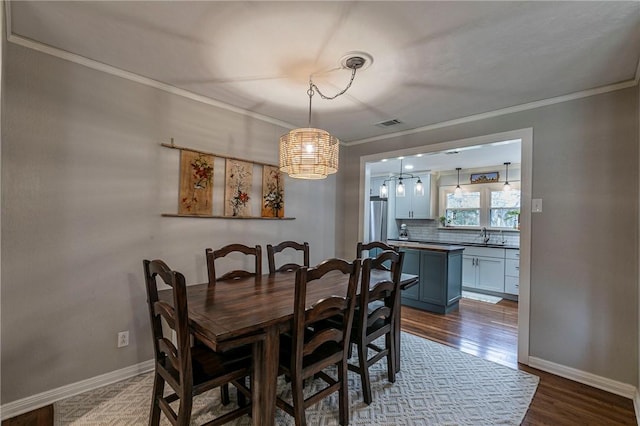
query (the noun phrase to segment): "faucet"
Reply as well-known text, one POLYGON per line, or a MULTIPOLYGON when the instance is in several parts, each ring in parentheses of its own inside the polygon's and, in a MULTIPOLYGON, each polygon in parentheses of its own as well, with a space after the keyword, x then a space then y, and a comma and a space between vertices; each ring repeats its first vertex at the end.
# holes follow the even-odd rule
POLYGON ((484 244, 486 244, 489 242, 490 238, 490 236, 488 232, 487 231, 486 227, 482 227, 481 231, 481 235, 483 239, 484 244))

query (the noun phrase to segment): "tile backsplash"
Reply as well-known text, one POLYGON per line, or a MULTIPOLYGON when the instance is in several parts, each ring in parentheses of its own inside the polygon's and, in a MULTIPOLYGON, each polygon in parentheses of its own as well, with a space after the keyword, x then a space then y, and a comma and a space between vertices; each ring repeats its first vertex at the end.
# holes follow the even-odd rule
MULTIPOLYGON (((410 240, 435 241, 462 243, 482 243, 482 237, 479 230, 449 229, 445 229, 438 227, 438 222, 434 220, 396 220, 398 230, 401 223, 407 224, 408 235, 410 240)), ((502 231, 489 230, 488 233, 490 237, 489 244, 504 244, 508 246, 519 246, 520 235, 519 232, 509 231, 502 231)))

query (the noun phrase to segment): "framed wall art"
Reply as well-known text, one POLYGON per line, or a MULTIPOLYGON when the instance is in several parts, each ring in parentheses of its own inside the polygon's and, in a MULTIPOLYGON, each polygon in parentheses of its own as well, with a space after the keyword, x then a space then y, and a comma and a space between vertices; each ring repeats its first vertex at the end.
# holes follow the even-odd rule
POLYGON ((226 169, 225 174, 225 185, 224 216, 251 216, 251 211, 250 196, 252 184, 253 172, 253 163, 230 159, 226 159, 225 164, 226 169))
POLYGON ((493 183, 499 181, 499 172, 487 172, 472 174, 470 176, 470 184, 487 183, 493 183))
POLYGON ((212 197, 214 162, 214 156, 192 151, 184 150, 180 150, 180 175, 179 198, 179 214, 204 215, 212 215, 212 197))
POLYGON ((273 217, 280 218, 284 217, 284 207, 285 203, 284 194, 284 181, 283 176, 278 167, 272 166, 263 166, 262 193, 262 202, 261 217, 273 217))

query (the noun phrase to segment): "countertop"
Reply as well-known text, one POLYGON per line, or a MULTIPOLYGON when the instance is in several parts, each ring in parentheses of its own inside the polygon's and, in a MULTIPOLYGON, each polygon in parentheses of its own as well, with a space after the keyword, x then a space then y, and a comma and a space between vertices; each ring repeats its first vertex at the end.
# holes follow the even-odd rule
POLYGON ((433 241, 415 240, 411 239, 409 240, 388 240, 387 244, 403 247, 423 248, 433 250, 438 250, 438 246, 440 247, 439 251, 449 251, 459 249, 466 247, 480 247, 501 248, 514 250, 518 250, 519 246, 496 244, 491 244, 459 242, 433 241), (441 247, 449 247, 449 249, 444 249, 441 247), (451 249, 451 247, 459 247, 455 249, 451 249))
POLYGON ((450 252, 455 251, 464 250, 465 247, 461 245, 443 244, 444 243, 433 244, 425 242, 410 241, 404 240, 389 240, 387 243, 392 246, 408 248, 413 248, 434 251, 450 252))

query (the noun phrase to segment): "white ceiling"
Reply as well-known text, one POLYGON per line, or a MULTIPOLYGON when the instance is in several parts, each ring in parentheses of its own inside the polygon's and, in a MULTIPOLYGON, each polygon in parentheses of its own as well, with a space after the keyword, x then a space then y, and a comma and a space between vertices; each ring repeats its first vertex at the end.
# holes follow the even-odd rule
POLYGON ((419 171, 444 172, 455 172, 457 166, 465 170, 498 166, 498 170, 504 170, 504 162, 510 162, 515 166, 521 163, 521 140, 517 140, 497 141, 491 143, 448 150, 440 152, 430 152, 417 155, 389 158, 382 161, 367 163, 372 175, 387 174, 387 173, 398 174, 401 170, 401 164, 403 173, 411 173, 419 171), (413 167, 407 170, 407 166, 413 167))
POLYGON ((345 87, 351 71, 340 68, 340 57, 351 51, 365 51, 375 58, 369 68, 358 73, 348 93, 331 101, 314 96, 312 125, 326 129, 344 141, 351 142, 396 132, 635 79, 640 55, 640 2, 419 2, 382 1, 378 2, 271 2, 267 1, 193 2, 182 1, 160 2, 107 1, 50 2, 18 1, 9 3, 11 39, 29 39, 296 126, 307 126, 309 74, 317 73, 313 80, 328 96, 345 87), (374 124, 391 119, 399 119, 404 123, 385 129, 374 124))

